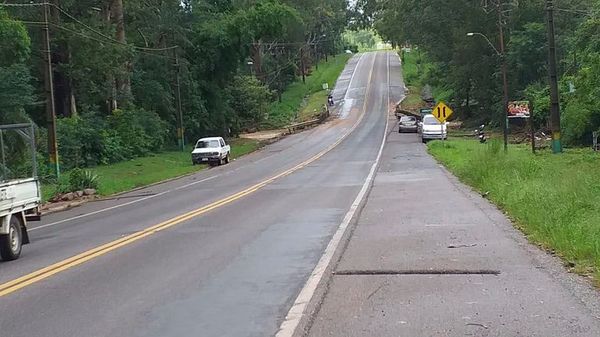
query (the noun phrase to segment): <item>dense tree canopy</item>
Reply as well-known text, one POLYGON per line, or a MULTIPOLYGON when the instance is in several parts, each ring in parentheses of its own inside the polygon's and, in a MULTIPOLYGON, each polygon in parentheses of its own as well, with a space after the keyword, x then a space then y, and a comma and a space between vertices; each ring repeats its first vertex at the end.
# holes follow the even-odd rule
MULTIPOLYGON (((425 81, 443 90, 456 107, 463 119, 494 120, 499 121, 501 106, 500 58, 484 38, 478 35, 468 38, 467 33, 474 32, 486 35, 497 50, 500 44, 498 30, 499 11, 505 35, 510 84, 510 99, 530 99, 534 101, 537 122, 544 124, 548 113, 547 64, 547 40, 545 0, 518 1, 481 0, 358 0, 353 22, 360 24, 373 24, 381 36, 395 45, 409 45, 417 47, 433 65, 426 76, 425 81)), ((561 92, 565 135, 570 142, 591 141, 591 131, 600 128, 600 110, 590 104, 600 85, 600 76, 597 72, 600 49, 599 10, 597 0, 555 0, 557 41, 560 73, 563 83, 561 92), (569 93, 569 82, 577 89, 574 93, 569 93)))
MULTIPOLYGON (((270 116, 263 110, 300 74, 301 55, 307 68, 327 54, 338 52, 342 48, 341 35, 346 25, 346 0, 307 1, 275 0, 51 0, 48 7, 59 143, 66 166, 80 166, 117 161, 146 153, 164 145, 176 143, 179 120, 178 101, 180 96, 185 136, 189 141, 208 134, 228 136, 258 126, 270 116), (133 140, 124 126, 136 122, 133 140), (158 125, 166 132, 156 132, 158 125), (133 149, 130 142, 138 143, 133 149)), ((7 123, 30 118, 42 128, 46 126, 43 79, 42 31, 44 14, 42 2, 5 1, 0 7, 0 77, 1 122, 7 123)))

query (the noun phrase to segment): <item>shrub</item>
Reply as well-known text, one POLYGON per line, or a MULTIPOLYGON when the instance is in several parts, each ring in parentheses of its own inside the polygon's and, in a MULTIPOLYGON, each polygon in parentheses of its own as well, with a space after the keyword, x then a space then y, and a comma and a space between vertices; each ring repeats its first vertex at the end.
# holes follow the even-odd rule
POLYGON ((70 169, 76 167, 87 167, 118 162, 162 150, 168 133, 167 125, 157 114, 140 109, 132 110, 117 110, 108 117, 103 117, 96 114, 83 114, 77 117, 61 118, 57 120, 58 143, 61 165, 63 169, 70 169))
POLYGON ((115 138, 119 137, 122 145, 123 157, 128 159, 149 154, 149 153, 159 151, 164 145, 168 130, 166 123, 155 113, 140 109, 132 110, 115 110, 108 120, 110 131, 105 139, 109 140, 111 146, 118 147, 119 141, 115 138))
POLYGON ((63 118, 57 119, 57 129, 59 153, 61 165, 64 169, 70 169, 74 167, 82 167, 93 166, 101 163, 101 154, 103 145, 101 141, 100 134, 101 130, 106 129, 106 124, 102 118, 94 114, 84 114, 77 117, 63 118))
POLYGON ((87 170, 84 170, 77 168, 71 171, 69 175, 69 191, 77 191, 87 189, 89 188, 94 189, 98 189, 98 176, 91 171, 87 170))

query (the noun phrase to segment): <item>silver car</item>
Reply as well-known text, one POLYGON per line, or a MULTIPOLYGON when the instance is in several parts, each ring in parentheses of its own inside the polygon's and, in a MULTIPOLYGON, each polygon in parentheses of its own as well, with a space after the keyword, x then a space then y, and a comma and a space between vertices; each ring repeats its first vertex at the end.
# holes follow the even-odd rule
POLYGON ((400 118, 399 125, 399 133, 408 132, 412 133, 416 133, 417 131, 417 120, 415 117, 411 116, 403 116, 400 118))

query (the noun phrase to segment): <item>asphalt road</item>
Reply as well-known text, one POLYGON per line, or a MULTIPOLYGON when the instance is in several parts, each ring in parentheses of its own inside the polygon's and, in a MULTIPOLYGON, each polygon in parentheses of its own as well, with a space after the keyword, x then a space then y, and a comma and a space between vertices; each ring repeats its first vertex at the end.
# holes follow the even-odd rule
POLYGON ((566 272, 560 260, 531 245, 500 211, 480 195, 459 182, 429 155, 417 134, 399 134, 396 129, 390 131, 369 196, 337 265, 319 311, 314 317, 307 336, 448 337, 470 336, 483 337, 500 337, 535 336, 546 337, 600 337, 600 295, 587 280, 566 272))
POLYGON ((225 166, 212 169, 184 178, 126 194, 114 199, 90 203, 71 210, 47 216, 41 224, 33 224, 30 234, 33 244, 25 246, 20 260, 0 264, 0 337, 103 336, 269 336, 275 334, 289 309, 362 186, 375 159, 383 138, 388 107, 404 94, 398 58, 393 52, 357 54, 349 63, 338 83, 334 96, 338 102, 338 118, 314 129, 291 136, 225 166))

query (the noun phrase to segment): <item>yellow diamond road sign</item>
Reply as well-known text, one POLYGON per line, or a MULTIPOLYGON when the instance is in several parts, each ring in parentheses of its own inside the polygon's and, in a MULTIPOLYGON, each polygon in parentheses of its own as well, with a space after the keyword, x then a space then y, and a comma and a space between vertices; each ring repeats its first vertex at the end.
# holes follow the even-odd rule
POLYGON ((453 110, 444 103, 442 102, 441 102, 433 109, 432 113, 435 118, 441 123, 443 123, 453 114, 453 110))

